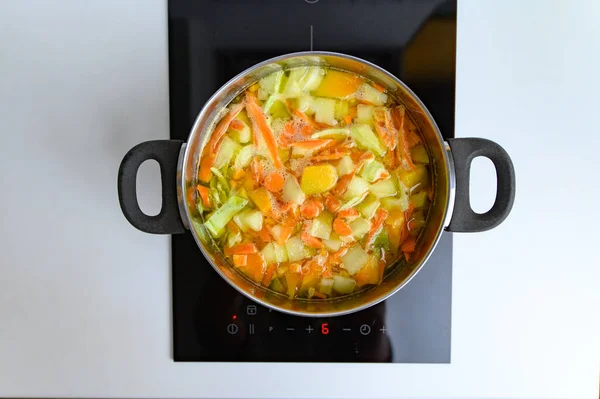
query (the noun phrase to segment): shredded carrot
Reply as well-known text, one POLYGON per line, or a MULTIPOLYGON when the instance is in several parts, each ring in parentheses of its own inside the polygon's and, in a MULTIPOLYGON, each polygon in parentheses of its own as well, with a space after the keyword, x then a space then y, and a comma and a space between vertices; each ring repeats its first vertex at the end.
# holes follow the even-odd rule
POLYGON ((416 168, 412 161, 410 154, 406 133, 405 122, 404 124, 405 116, 405 111, 404 107, 395 107, 391 112, 392 118, 395 125, 399 133, 400 142, 397 147, 403 159, 405 159, 408 166, 413 170, 416 168))
POLYGON ((312 157, 312 161, 316 162, 329 161, 340 159, 349 154, 351 152, 348 150, 337 150, 337 149, 331 152, 320 153, 320 154, 312 157))
POLYGON ((304 218, 309 219, 313 219, 317 217, 324 209, 324 205, 321 201, 317 199, 306 201, 301 205, 300 209, 300 213, 304 218))
POLYGON ((312 236, 305 232, 301 232, 300 239, 307 245, 314 248, 322 248, 323 246, 322 242, 319 239, 312 236))
POLYGON ((337 251, 329 258, 330 263, 337 264, 341 263, 341 257, 345 255, 349 248, 345 246, 343 247, 342 247, 337 251))
POLYGON ((315 291, 313 295, 315 297, 322 299, 326 299, 327 297, 326 295, 318 291, 315 291))
POLYGON ((234 234, 238 234, 241 230, 240 229, 235 222, 231 221, 229 221, 226 225, 228 231, 234 234))
POLYGON ((252 243, 241 243, 243 244, 238 244, 231 247, 225 247, 224 251, 225 255, 232 255, 239 254, 237 255, 246 254, 253 254, 258 252, 257 247, 252 243))
POLYGON ((351 115, 346 115, 344 118, 344 122, 346 125, 350 125, 352 123, 352 119, 353 119, 351 115))
POLYGON ((349 219, 353 219, 357 218, 360 214, 355 208, 350 208, 343 210, 338 213, 338 217, 343 218, 349 219))
POLYGON ((257 157, 256 157, 251 160, 250 166, 252 177, 255 183, 260 184, 263 174, 263 167, 261 162, 259 158, 257 157))
POLYGON ((299 263, 291 263, 289 266, 289 272, 294 273, 298 273, 299 275, 302 271, 302 265, 299 263))
POLYGON ((264 182, 265 187, 270 191, 273 192, 278 192, 282 190, 284 185, 284 179, 283 177, 280 173, 274 172, 265 177, 264 182))
POLYGON ((280 235, 276 237, 271 228, 271 235, 275 238, 278 245, 281 246, 285 245, 286 242, 292 234, 295 227, 295 224, 292 226, 281 225, 280 231, 280 235))
POLYGON ((334 213, 338 211, 341 205, 340 201, 332 195, 329 192, 325 199, 325 206, 329 211, 334 213))
POLYGON ((208 183, 212 176, 212 171, 210 170, 212 167, 216 158, 216 154, 209 150, 204 150, 205 153, 200 162, 200 166, 198 172, 198 180, 208 183))
POLYGON ((241 121, 237 119, 233 119, 230 124, 229 127, 232 129, 239 131, 244 128, 244 123, 241 121))
POLYGON ((381 85, 377 83, 372 83, 372 86, 379 91, 383 93, 384 91, 385 93, 385 87, 384 87, 381 85))
POLYGON ((300 149, 307 150, 315 151, 324 149, 336 143, 336 141, 332 139, 314 139, 316 140, 311 140, 296 142, 291 144, 292 147, 295 147, 300 149))
POLYGON ((381 230, 386 219, 389 215, 388 211, 382 208, 378 208, 374 221, 371 226, 371 228, 368 233, 365 248, 367 251, 371 249, 376 236, 381 230))
POLYGON ((233 265, 237 267, 246 266, 247 264, 248 255, 246 254, 234 254, 233 257, 233 265))
POLYGON ((259 232, 258 230, 257 234, 261 240, 265 243, 267 243, 271 242, 271 237, 269 233, 269 232, 265 226, 263 226, 263 227, 259 232))
POLYGON ((262 281, 262 285, 265 286, 269 286, 272 280, 275 271, 277 267, 277 263, 272 263, 274 264, 269 265, 265 274, 262 281))
POLYGON ((352 230, 349 225, 349 224, 344 221, 344 220, 340 218, 336 218, 333 223, 333 229, 338 235, 343 236, 347 236, 352 234, 352 230))
POLYGON ((410 253, 406 252, 403 252, 404 255, 407 262, 410 261, 410 257, 411 257, 410 253))
POLYGON ((235 118, 244 108, 245 104, 243 102, 233 105, 229 112, 222 118, 216 126, 211 136, 209 149, 215 153, 221 140, 221 139, 228 129, 230 124, 235 118))
POLYGON ((345 193, 351 180, 352 180, 356 172, 355 170, 354 172, 343 175, 338 181, 336 185, 332 190, 333 194, 336 196, 340 196, 345 193))
POLYGON ((266 117, 259 104, 255 95, 247 91, 244 103, 246 104, 248 115, 252 121, 254 133, 260 132, 262 136, 276 168, 280 168, 283 166, 279 156, 276 140, 271 128, 267 122, 266 117))

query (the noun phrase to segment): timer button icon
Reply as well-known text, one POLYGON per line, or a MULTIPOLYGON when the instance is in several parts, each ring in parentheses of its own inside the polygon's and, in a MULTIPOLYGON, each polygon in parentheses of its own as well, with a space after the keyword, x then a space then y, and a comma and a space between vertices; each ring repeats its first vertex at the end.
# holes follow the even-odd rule
POLYGON ((371 327, 369 325, 365 324, 364 324, 360 326, 359 330, 362 335, 369 335, 371 331, 371 327))

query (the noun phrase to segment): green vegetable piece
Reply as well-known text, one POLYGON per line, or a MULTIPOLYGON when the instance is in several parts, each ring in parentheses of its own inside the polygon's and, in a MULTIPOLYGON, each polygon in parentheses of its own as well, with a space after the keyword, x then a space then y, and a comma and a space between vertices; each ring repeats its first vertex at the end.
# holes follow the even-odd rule
POLYGON ((372 105, 358 104, 357 107, 357 111, 356 122, 361 123, 372 123, 373 121, 373 111, 374 107, 372 105))
POLYGON ((238 118, 235 118, 244 125, 240 130, 230 127, 228 131, 228 135, 234 140, 241 144, 245 144, 250 142, 251 138, 251 131, 249 126, 245 122, 238 118))
POLYGON ((381 199, 381 207, 388 211, 406 211, 409 206, 408 198, 404 197, 398 198, 389 197, 381 199))
POLYGON ((341 176, 351 173, 355 168, 355 167, 354 163, 349 155, 346 155, 339 160, 336 168, 338 172, 338 175, 341 176))
POLYGON ((388 250, 389 248, 389 243, 390 245, 387 229, 384 228, 380 230, 373 243, 373 247, 376 248, 388 250))
POLYGON ((342 119, 349 114, 349 106, 348 101, 344 100, 339 100, 341 101, 336 101, 335 113, 334 115, 336 119, 342 119))
POLYGON ((372 151, 375 155, 379 156, 383 156, 386 151, 385 147, 381 142, 377 135, 373 131, 371 127, 367 124, 358 124, 353 126, 350 130, 350 134, 360 148, 372 151))
POLYGON ((376 89, 372 86, 364 82, 358 89, 356 94, 356 98, 357 98, 377 106, 384 105, 387 101, 388 96, 384 93, 383 93, 376 89))
POLYGON ((348 224, 352 230, 353 235, 356 240, 360 240, 370 230, 371 226, 371 222, 363 218, 359 217, 348 224))
POLYGON ((316 122, 323 123, 330 125, 334 125, 337 123, 335 119, 335 111, 336 101, 333 99, 322 98, 318 98, 313 101, 313 106, 315 110, 315 118, 316 122))
POLYGON ((295 177, 291 175, 287 175, 282 192, 282 199, 286 202, 292 202, 298 205, 300 205, 305 201, 306 197, 295 177))
POLYGON ((342 263, 342 267, 348 271, 352 275, 356 274, 367 262, 369 258, 369 256, 359 244, 356 244, 348 250, 345 255, 341 257, 342 263))
POLYGON ((319 214, 319 216, 312 221, 312 225, 309 230, 309 234, 314 237, 320 238, 325 240, 329 239, 332 231, 333 215, 328 211, 324 211, 319 214))
POLYGON ((326 295, 331 296, 334 283, 334 279, 324 278, 322 278, 320 282, 319 288, 319 292, 320 292, 326 295))
POLYGON ((364 166, 361 172, 361 176, 366 180, 371 183, 380 180, 384 176, 389 176, 389 172, 386 169, 384 165, 380 162, 373 160, 374 161, 367 162, 364 166))
POLYGON ((286 249, 289 262, 296 262, 302 260, 306 258, 306 254, 305 247, 303 243, 297 235, 288 239, 285 244, 285 249, 286 249))
POLYGON ((424 164, 429 164, 429 157, 426 148, 422 145, 417 145, 412 149, 411 154, 411 158, 413 162, 413 163, 424 164))
POLYGON ((236 157, 234 162, 233 169, 244 169, 249 166, 252 159, 253 154, 252 145, 248 145, 241 148, 236 157))
POLYGON ((417 209, 421 209, 426 207, 429 201, 427 192, 425 191, 421 191, 421 192, 414 194, 410 196, 410 201, 414 206, 417 209))
POLYGON ((238 196, 231 196, 224 204, 211 215, 205 223, 205 226, 214 237, 220 236, 223 232, 226 224, 240 211, 248 204, 248 200, 238 196))
POLYGON ((329 239, 325 239, 322 241, 326 249, 327 249, 334 252, 339 250, 342 246, 342 242, 339 237, 334 231, 330 235, 329 239))
POLYGON ((286 292, 285 288, 283 284, 278 277, 272 280, 272 281, 269 288, 274 291, 281 293, 285 293, 286 292))
POLYGON ((218 169, 222 168, 230 163, 233 157, 240 149, 240 145, 233 140, 228 137, 229 136, 224 136, 223 138, 214 163, 214 168, 218 169))
POLYGON ((392 179, 385 179, 387 180, 382 180, 370 185, 370 190, 372 194, 379 198, 394 196, 397 194, 397 189, 392 179))
POLYGON ((354 176, 351 181, 348 185, 347 189, 342 198, 347 201, 353 198, 361 197, 369 191, 369 183, 362 178, 358 176, 354 176))
POLYGON ((263 249, 261 252, 266 263, 269 264, 277 263, 277 261, 274 248, 273 243, 268 243, 263 249))
POLYGON ((267 75, 259 80, 259 85, 261 89, 270 94, 274 93, 278 93, 280 92, 284 74, 284 70, 278 70, 280 71, 273 72, 267 75))
POLYGON ((375 213, 381 204, 377 197, 370 193, 361 204, 357 206, 356 210, 357 209, 365 219, 370 219, 374 217, 375 213))
POLYGON ((333 290, 341 294, 350 294, 353 292, 356 285, 356 281, 354 279, 336 275, 333 278, 333 290))

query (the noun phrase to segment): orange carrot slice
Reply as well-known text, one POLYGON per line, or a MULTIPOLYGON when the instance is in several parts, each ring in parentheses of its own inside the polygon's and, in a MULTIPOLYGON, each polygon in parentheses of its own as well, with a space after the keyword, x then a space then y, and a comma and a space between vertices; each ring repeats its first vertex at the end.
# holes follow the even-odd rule
POLYGON ((197 190, 202 200, 203 207, 204 206, 209 208, 212 207, 212 201, 209 195, 209 188, 201 185, 197 185, 197 190))
POLYGON ((272 263, 274 264, 269 265, 265 274, 262 281, 262 285, 265 286, 269 286, 272 280, 275 271, 277 267, 277 263, 272 263))
POLYGON ((353 219, 357 218, 360 214, 356 209, 352 208, 348 208, 348 209, 343 210, 338 213, 338 217, 343 218, 349 219, 353 219))
POLYGON ((211 145, 210 147, 212 151, 216 150, 224 134, 225 134, 231 123, 239 113, 243 110, 245 106, 244 102, 241 102, 232 106, 228 113, 219 121, 214 130, 211 136, 210 141, 211 145))
POLYGON ((253 254, 258 252, 257 247, 252 243, 241 243, 243 244, 238 244, 231 247, 225 247, 224 251, 225 255, 242 255, 253 254))
POLYGON ((279 155, 276 140, 271 128, 267 122, 266 117, 255 95, 247 91, 245 101, 247 111, 253 125, 254 134, 261 133, 270 155, 276 168, 281 168, 282 164, 279 155))
POLYGON ((316 151, 321 150, 336 143, 334 139, 317 139, 315 140, 311 140, 296 142, 291 144, 291 146, 302 150, 311 151, 316 151))
POLYGON ((375 240, 376 236, 382 228, 384 223, 386 219, 389 215, 388 211, 382 208, 379 208, 375 216, 375 219, 368 233, 365 248, 367 251, 370 250, 375 240))
POLYGON ((312 236, 305 232, 301 232, 300 239, 307 245, 311 247, 316 248, 318 249, 323 247, 322 243, 319 239, 312 236))
POLYGON ((409 237, 402 243, 400 247, 401 251, 405 252, 406 253, 412 253, 415 251, 416 247, 416 241, 415 237, 409 237))
POLYGON ((322 299, 326 299, 327 297, 326 295, 318 291, 315 291, 313 295, 315 297, 322 299))
POLYGON ((412 161, 410 154, 407 137, 405 125, 405 111, 404 107, 395 107, 391 112, 392 118, 395 125, 399 133, 399 139, 400 141, 397 148, 402 156, 402 159, 405 159, 409 167, 414 170, 415 166, 412 161))
POLYGON ((234 254, 233 257, 233 265, 237 267, 246 266, 247 264, 248 255, 247 254, 237 255, 239 254, 234 254))
POLYGON ((270 191, 273 192, 278 192, 282 190, 285 182, 283 176, 277 172, 273 172, 265 177, 264 182, 265 187, 270 191))
POLYGON ((341 206, 341 204, 339 200, 332 195, 328 193, 327 197, 325 199, 325 206, 329 211, 334 213, 338 211, 341 206))
POLYGON ((259 158, 255 157, 256 158, 253 158, 250 164, 250 167, 253 181, 259 185, 261 181, 263 176, 263 167, 261 162, 259 158))
POLYGON ((344 220, 340 218, 336 218, 333 223, 333 229, 338 235, 343 236, 348 236, 352 234, 352 230, 349 225, 349 224, 344 221, 344 220))
POLYGON ((384 91, 385 93, 385 87, 384 87, 381 85, 377 83, 372 83, 372 86, 379 91, 383 93, 384 91))
POLYGON ((301 205, 300 209, 300 213, 304 218, 309 219, 314 219, 323 211, 324 207, 323 203, 315 199, 316 200, 312 200, 306 201, 301 205))

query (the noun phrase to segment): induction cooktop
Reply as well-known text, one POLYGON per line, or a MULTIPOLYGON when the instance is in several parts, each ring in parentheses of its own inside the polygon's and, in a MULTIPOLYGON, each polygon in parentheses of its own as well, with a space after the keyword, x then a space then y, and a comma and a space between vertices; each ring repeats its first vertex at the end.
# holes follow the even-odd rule
MULTIPOLYGON (((257 63, 282 54, 310 50, 341 52, 359 57, 379 65, 397 76, 410 86, 433 114, 445 138, 454 137, 455 56, 456 42, 456 1, 430 0, 367 1, 353 0, 265 0, 261 1, 207 0, 169 0, 170 135, 172 139, 186 140, 196 115, 214 91, 236 74, 257 63)), ((249 300, 227 284, 204 259, 191 234, 172 235, 173 355, 175 361, 288 362, 354 362, 449 363, 451 342, 452 241, 450 233, 444 233, 432 256, 418 274, 402 290, 378 305, 350 315, 327 318, 305 318, 272 311, 249 300)))

